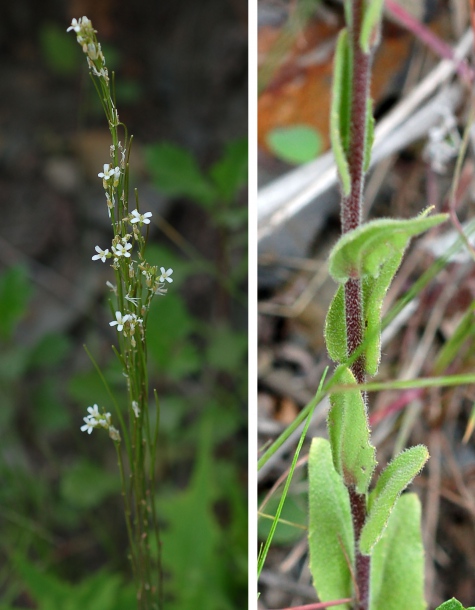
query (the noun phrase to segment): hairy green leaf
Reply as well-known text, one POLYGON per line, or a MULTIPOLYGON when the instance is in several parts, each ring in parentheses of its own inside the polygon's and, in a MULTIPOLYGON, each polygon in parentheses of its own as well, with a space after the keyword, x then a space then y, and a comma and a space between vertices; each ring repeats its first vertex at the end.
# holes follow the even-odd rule
MULTIPOLYGON (((353 530, 348 493, 342 479, 333 466, 330 443, 322 438, 315 438, 312 442, 309 457, 309 533, 310 569, 315 587, 322 602, 349 597, 352 593, 351 567, 354 563, 354 553, 353 530)), ((346 603, 333 607, 337 610, 349 610, 346 603)))
POLYGON ((426 605, 424 599, 424 553, 421 536, 420 519, 421 509, 418 497, 412 493, 406 493, 399 498, 391 515, 388 526, 380 540, 376 545, 372 554, 370 584, 371 595, 370 610, 426 610, 426 605))
POLYGON ((344 289, 341 284, 337 290, 330 305, 326 318, 324 332, 326 345, 330 358, 335 362, 342 363, 347 357, 347 339, 345 317, 345 304, 344 289))
POLYGON ((438 214, 428 218, 430 208, 416 218, 404 220, 394 219, 378 219, 367 223, 343 235, 331 251, 329 261, 329 271, 331 275, 337 282, 344 283, 351 278, 378 277, 384 263, 399 253, 403 253, 412 237, 421 233, 443 222, 448 218, 448 214, 438 214))
POLYGON ((348 144, 348 139, 350 119, 350 114, 351 78, 349 77, 351 68, 351 56, 348 41, 348 37, 346 29, 340 32, 337 44, 335 55, 334 74, 332 94, 332 101, 330 119, 330 136, 334 155, 342 187, 343 192, 346 196, 349 195, 351 187, 349 168, 346 156, 346 152, 348 144))
POLYGON ((334 465, 336 470, 342 475, 346 485, 355 487, 358 493, 365 494, 368 490, 376 463, 375 454, 375 449, 370 442, 370 434, 366 406, 353 375, 346 366, 340 378, 341 383, 347 385, 355 385, 355 390, 330 395, 331 407, 328 418, 328 427, 334 465))
POLYGON ((368 516, 360 537, 360 551, 364 554, 370 554, 374 546, 381 537, 388 523, 392 511, 400 494, 420 471, 429 457, 428 449, 422 445, 418 445, 402 452, 389 464, 379 477, 375 488, 369 496, 368 516))
POLYGON ((366 173, 370 167, 371 155, 372 148, 374 140, 374 128, 375 122, 373 114, 373 107, 371 98, 368 98, 367 103, 366 123, 365 130, 365 139, 364 162, 364 172, 366 173))
POLYGON ((372 47, 373 47, 378 43, 379 39, 378 32, 374 29, 380 27, 381 17, 384 4, 384 0, 371 0, 371 2, 366 2, 360 36, 360 46, 364 53, 369 53, 372 47))
POLYGON ((367 276, 362 280, 363 302, 363 310, 365 329, 365 334, 364 338, 365 346, 364 352, 365 356, 365 367, 368 375, 375 375, 378 370, 380 360, 381 348, 381 311, 384 298, 395 274, 400 265, 403 256, 403 252, 394 252, 394 255, 388 258, 382 265, 378 277, 367 276))
POLYGON ((436 610, 465 610, 463 605, 457 600, 454 598, 451 599, 438 606, 436 610))

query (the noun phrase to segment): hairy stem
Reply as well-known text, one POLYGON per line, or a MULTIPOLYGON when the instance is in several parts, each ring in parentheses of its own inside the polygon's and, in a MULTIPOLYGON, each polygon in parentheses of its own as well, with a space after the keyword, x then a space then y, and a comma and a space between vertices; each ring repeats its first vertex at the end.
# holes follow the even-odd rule
MULTIPOLYGON (((364 178, 364 165, 367 109, 369 94, 371 55, 363 52, 359 44, 363 12, 363 0, 352 0, 351 24, 349 30, 349 37, 352 53, 352 94, 350 124, 350 138, 347 157, 351 181, 351 189, 349 195, 343 197, 341 213, 342 229, 343 233, 353 230, 361 224, 362 218, 364 178)), ((357 595, 354 610, 367 610, 369 601, 370 557, 362 555, 359 551, 359 539, 366 516, 366 497, 350 487, 349 492, 354 531, 355 547, 355 572, 357 595)), ((345 308, 347 339, 347 353, 350 357, 362 344, 364 335, 364 323, 362 285, 360 279, 350 279, 345 286, 345 308)), ((364 355, 360 355, 352 364, 351 369, 358 383, 365 383, 366 379, 364 355)))

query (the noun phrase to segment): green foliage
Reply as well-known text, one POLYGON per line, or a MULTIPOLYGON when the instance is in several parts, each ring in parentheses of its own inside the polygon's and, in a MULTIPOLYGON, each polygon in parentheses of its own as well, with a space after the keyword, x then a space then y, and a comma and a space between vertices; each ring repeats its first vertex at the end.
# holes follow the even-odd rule
POLYGON ((69 36, 64 28, 52 23, 42 23, 39 33, 39 39, 41 51, 44 59, 51 71, 60 76, 66 76, 73 73, 78 68, 81 59, 81 55, 74 40, 69 36))
POLYGON ((305 125, 295 125, 284 127, 276 128, 269 132, 266 139, 268 145, 273 154, 284 161, 294 164, 300 164, 308 162, 315 158, 322 151, 322 139, 317 130, 312 127, 305 125))
POLYGON ((422 445, 417 445, 402 452, 387 466, 378 479, 375 489, 371 492, 368 505, 369 513, 360 538, 360 551, 364 554, 370 554, 372 549, 383 533, 386 527, 397 500, 400 494, 420 471, 429 458, 428 449, 422 445))
POLYGON ((332 91, 332 101, 330 119, 330 134, 333 151, 344 195, 350 195, 350 176, 348 162, 346 156, 348 145, 350 123, 351 75, 351 65, 352 61, 350 49, 348 42, 348 34, 345 28, 339 35, 335 54, 334 75, 332 91))
MULTIPOLYGON (((321 602, 350 597, 352 593, 352 584, 350 567, 354 562, 354 553, 353 530, 348 493, 340 476, 334 468, 329 441, 322 438, 315 438, 312 442, 309 457, 309 532, 310 568, 314 584, 321 602)), ((348 610, 348 604, 335 605, 336 610, 348 610)))
POLYGON ((225 610, 232 607, 226 594, 228 572, 222 556, 223 550, 221 546, 223 542, 220 528, 213 510, 213 503, 217 498, 216 471, 211 455, 213 431, 209 420, 203 421, 200 427, 201 444, 192 479, 186 490, 167 498, 160 500, 161 514, 167 525, 162 531, 163 548, 171 550, 163 555, 164 567, 173 574, 167 585, 174 599, 173 610, 187 610, 192 607, 214 610, 225 610), (209 586, 211 573, 213 585, 209 586))
MULTIPOLYGON (((301 540, 304 534, 303 525, 306 530, 308 498, 306 494, 290 492, 287 496, 280 513, 280 520, 275 530, 272 541, 276 545, 288 545, 301 540)), ((258 522, 258 536, 259 540, 266 540, 270 532, 271 528, 272 520, 261 516, 258 522)), ((280 498, 274 494, 267 502, 263 511, 266 515, 275 515, 278 507, 280 498)))
POLYGON ((364 172, 367 172, 370 166, 372 148, 374 140, 374 136, 375 120, 373 114, 373 106, 371 98, 368 99, 367 108, 365 130, 365 139, 364 162, 364 172))
POLYGON ((370 433, 367 415, 366 407, 354 377, 349 369, 345 368, 340 377, 340 383, 347 385, 355 385, 355 390, 339 393, 335 393, 330 396, 331 406, 328 417, 328 429, 332 450, 334 466, 336 470, 342 476, 346 486, 354 486, 359 494, 365 494, 368 490, 376 463, 375 454, 375 449, 370 442, 370 433))
POLYGON ((331 251, 329 259, 329 273, 338 283, 344 283, 351 278, 379 277, 386 262, 392 260, 396 257, 400 260, 411 238, 424 232, 440 224, 448 219, 448 214, 438 214, 428 217, 429 208, 416 218, 403 220, 397 219, 379 219, 371 221, 343 235, 331 251))
POLYGON ((15 567, 33 599, 38 605, 38 610, 93 610, 129 610, 136 605, 135 592, 133 588, 123 585, 119 576, 103 571, 98 572, 93 576, 73 585, 62 581, 52 574, 41 571, 26 560, 18 556, 15 561, 15 567))
POLYGON ((72 467, 68 466, 61 480, 61 494, 64 499, 72 505, 78 508, 85 509, 90 509, 98 507, 106 497, 112 494, 116 494, 120 492, 120 480, 118 474, 112 474, 102 467, 86 459, 77 461, 72 467))
MULTIPOLYGON (((330 273, 335 280, 343 284, 350 278, 361 278, 363 291, 363 311, 365 327, 364 347, 366 370, 369 375, 375 375, 378 369, 380 358, 381 310, 384 297, 400 264, 410 238, 446 220, 447 215, 442 214, 426 217, 427 211, 416 218, 407 220, 383 219, 371 221, 342 236, 334 247, 330 255, 329 268, 330 273)), ((329 354, 334 361, 341 362, 346 361, 346 338, 344 290, 340 285, 330 306, 325 325, 325 337, 329 354)))
POLYGON ((4 271, 0 277, 0 310, 2 314, 0 317, 0 339, 7 340, 11 338, 15 330, 17 325, 25 313, 30 299, 32 295, 32 289, 29 281, 27 268, 24 265, 20 264, 11 267, 4 271))
POLYGON ((247 180, 247 140, 241 139, 228 144, 221 159, 214 164, 207 173, 201 171, 195 158, 192 153, 174 144, 168 143, 155 144, 148 147, 145 152, 145 157, 154 182, 159 191, 171 196, 188 198, 200 204, 213 214, 216 210, 216 204, 220 202, 229 204, 233 201, 239 191, 245 184, 247 180))
POLYGON ((345 302, 344 287, 340 284, 331 302, 326 318, 324 331, 325 341, 328 353, 330 357, 334 362, 341 363, 347 359, 347 338, 346 325, 345 302))
POLYGON ((426 606, 424 599, 424 552, 422 543, 420 521, 421 508, 419 500, 415 494, 409 493, 399 497, 384 534, 374 548, 372 555, 370 584, 371 588, 370 603, 370 610, 425 610, 426 606))

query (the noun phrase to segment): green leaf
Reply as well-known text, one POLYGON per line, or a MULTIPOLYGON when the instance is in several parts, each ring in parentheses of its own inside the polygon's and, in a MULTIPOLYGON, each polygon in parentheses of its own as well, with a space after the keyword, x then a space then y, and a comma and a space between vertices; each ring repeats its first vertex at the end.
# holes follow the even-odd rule
POLYGON ((195 437, 201 440, 191 482, 186 489, 168 498, 160 498, 161 516, 166 524, 161 533, 163 547, 173 551, 163 554, 164 567, 170 574, 165 583, 169 594, 174 597, 173 610, 188 610, 192 608, 207 608, 211 610, 231 610, 231 605, 225 594, 226 576, 226 564, 223 560, 223 552, 220 546, 222 535, 213 507, 216 492, 215 471, 212 454, 213 429, 211 419, 201 423, 195 437), (208 577, 213 573, 213 579, 208 577))
MULTIPOLYGON (((109 495, 120 491, 120 480, 118 475, 109 473, 104 469, 87 460, 77 462, 73 467, 68 468, 64 474, 61 481, 61 493, 64 499, 75 506, 86 509, 96 507, 109 495)), ((104 440, 109 440, 106 431, 101 430, 97 430, 98 433, 104 432, 104 440)))
POLYGON ((0 338, 9 339, 12 335, 19 322, 26 312, 32 293, 31 287, 26 266, 20 264, 11 267, 2 273, 0 277, 0 338))
POLYGON ((348 162, 346 156, 348 145, 350 119, 351 73, 351 57, 347 31, 343 29, 339 36, 335 53, 331 111, 330 118, 330 136, 334 155, 343 192, 346 196, 350 194, 351 184, 348 162))
POLYGON ((207 206, 216 200, 217 194, 215 187, 201 172, 193 155, 185 149, 171 143, 163 143, 151 145, 145 149, 145 158, 149 169, 152 175, 153 181, 158 190, 168 195, 178 197, 185 197, 207 206))
MULTIPOLYGON (((329 441, 322 438, 315 438, 312 442, 309 457, 309 534, 310 568, 316 590, 322 602, 349 597, 352 595, 351 569, 354 564, 354 551, 353 530, 348 493, 342 479, 334 468, 329 441)), ((349 604, 341 604, 333 608, 337 610, 349 610, 349 604)))
POLYGON ((224 325, 218 325, 213 327, 209 325, 206 335, 209 342, 206 351, 205 361, 207 365, 216 369, 230 373, 235 373, 245 364, 248 344, 247 332, 241 333, 224 325))
POLYGON ((79 65, 81 60, 81 53, 78 47, 75 37, 68 34, 64 28, 52 23, 45 23, 40 27, 39 37, 40 45, 42 54, 51 71, 61 76, 64 76, 73 73, 79 65))
POLYGON ((365 140, 364 163, 364 172, 366 173, 370 167, 371 157, 372 148, 374 140, 374 134, 375 120, 373 114, 373 106, 371 98, 368 98, 367 103, 367 108, 365 128, 365 140))
POLYGON ((344 287, 340 285, 332 300, 326 317, 324 333, 327 350, 330 357, 334 362, 341 363, 347 359, 347 342, 346 323, 345 304, 344 287))
POLYGON ((359 494, 365 494, 368 490, 374 470, 376 466, 375 449, 370 442, 370 432, 366 407, 360 391, 357 387, 357 383, 351 371, 345 367, 340 377, 340 383, 347 385, 356 385, 355 390, 330 395, 331 408, 328 417, 328 428, 332 451, 333 460, 335 468, 343 478, 347 486, 354 486, 359 494))
POLYGON ((438 606, 436 610, 465 610, 463 605, 457 600, 454 598, 451 599, 438 606))
POLYGON ((374 30, 380 27, 381 18, 384 4, 384 0, 372 0, 369 2, 365 3, 364 13, 360 36, 360 46, 364 53, 368 54, 373 47, 378 43, 378 33, 374 30))
POLYGON ((448 219, 448 214, 439 214, 428 217, 429 208, 416 218, 404 220, 394 219, 378 219, 367 223, 343 235, 331 251, 329 261, 329 271, 332 277, 339 283, 344 283, 351 278, 376 277, 380 274, 381 268, 386 261, 403 253, 412 237, 418 235, 448 219))
POLYGON ((230 204, 239 192, 246 184, 248 175, 248 142, 247 138, 243 138, 230 142, 226 145, 225 150, 220 160, 211 167, 209 174, 215 185, 221 198, 230 204))
POLYGON ((372 554, 370 587, 371 593, 370 600, 370 610, 426 610, 426 604, 424 600, 424 552, 421 536, 420 518, 421 512, 420 503, 416 494, 408 493, 399 498, 391 515, 388 526, 379 542, 375 546, 372 554))
POLYGON ((427 449, 424 445, 418 445, 402 452, 389 464, 379 477, 374 490, 370 493, 368 508, 368 516, 360 537, 360 552, 369 555, 374 546, 382 535, 387 525, 396 502, 401 493, 420 471, 430 456, 427 449))
POLYGON ((43 336, 33 349, 30 356, 29 367, 34 368, 47 368, 53 366, 62 362, 68 353, 72 345, 71 341, 67 335, 56 333, 50 333, 43 336))
POLYGON ((381 312, 384 298, 395 275, 402 261, 403 253, 395 251, 393 255, 383 262, 378 277, 369 276, 364 278, 362 282, 363 300, 363 310, 365 329, 364 342, 365 368, 368 375, 375 375, 378 370, 381 352, 381 312))
POLYGON ((32 564, 18 555, 14 561, 15 568, 26 585, 31 595, 38 603, 41 610, 61 610, 67 607, 68 601, 72 595, 71 585, 59 580, 56 576, 41 571, 32 564))
POLYGON ((274 155, 289 163, 298 164, 306 163, 316 158, 322 149, 322 140, 321 136, 317 130, 310 126, 304 125, 295 125, 291 126, 276 128, 269 132, 266 139, 268 145, 274 155))

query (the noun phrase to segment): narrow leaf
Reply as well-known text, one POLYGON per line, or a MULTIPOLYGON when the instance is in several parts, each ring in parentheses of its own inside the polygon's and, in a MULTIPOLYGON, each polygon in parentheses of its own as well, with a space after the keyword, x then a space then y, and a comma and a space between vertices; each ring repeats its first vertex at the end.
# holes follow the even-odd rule
POLYGON ((365 348, 365 367, 368 375, 375 375, 378 370, 380 360, 381 348, 381 313, 383 301, 391 283, 393 278, 399 267, 404 253, 396 251, 382 264, 378 277, 369 276, 364 278, 362 283, 363 293, 363 309, 365 325, 365 334, 364 338, 365 348))
POLYGON ((332 102, 330 118, 330 134, 333 151, 342 187, 343 192, 346 196, 350 194, 351 184, 348 162, 347 161, 345 147, 347 126, 349 125, 349 106, 347 102, 349 85, 348 72, 350 53, 346 28, 340 32, 337 44, 335 55, 334 74, 332 96, 332 102), (342 122, 344 126, 344 130, 342 130, 342 122))
POLYGON ((355 385, 355 390, 330 396, 331 407, 328 418, 328 427, 335 469, 341 474, 347 486, 354 486, 359 494, 365 494, 368 490, 376 463, 375 454, 375 449, 370 442, 370 434, 366 406, 357 385, 355 378, 349 369, 345 367, 340 379, 344 385, 355 385))
POLYGON ((371 595, 370 610, 426 610, 426 604, 424 600, 424 552, 422 543, 420 521, 421 509, 418 497, 412 493, 407 493, 399 498, 393 511, 387 528, 379 542, 375 546, 372 554, 370 583, 371 595))
POLYGON ((360 36, 360 46, 364 53, 369 53, 372 47, 378 43, 378 31, 374 32, 377 27, 379 31, 382 12, 384 4, 384 0, 372 0, 369 2, 365 3, 365 11, 364 13, 360 36))
POLYGON ((370 554, 374 546, 381 537, 387 525, 392 511, 400 494, 420 471, 429 457, 428 449, 422 445, 418 445, 402 452, 389 464, 379 477, 375 488, 371 493, 369 499, 369 513, 360 538, 360 551, 364 554, 370 554))
MULTIPOLYGON (((352 597, 352 584, 350 566, 354 565, 354 553, 353 530, 348 493, 340 476, 334 469, 329 442, 322 438, 315 438, 312 442, 309 457, 309 535, 310 569, 315 587, 322 602, 352 597)), ((335 610, 349 610, 349 604, 336 605, 335 610)))
POLYGON ((391 258, 397 253, 403 253, 409 242, 410 238, 423 232, 443 222, 448 218, 448 214, 438 214, 427 218, 428 209, 424 213, 413 219, 402 220, 392 219, 380 219, 369 222, 343 235, 336 244, 330 254, 329 265, 329 271, 331 275, 337 282, 344 283, 351 278, 362 278, 368 276, 378 277, 384 262, 391 258))
POLYGON ((342 363, 347 357, 346 347, 347 345, 347 340, 345 318, 345 306, 344 287, 340 285, 337 290, 330 305, 326 318, 324 334, 326 345, 330 358, 335 362, 342 363))
POLYGON ((364 172, 366 173, 370 167, 371 155, 372 148, 374 140, 374 130, 375 120, 373 114, 373 107, 371 98, 368 98, 367 105, 367 110, 365 132, 365 139, 364 162, 364 172))

